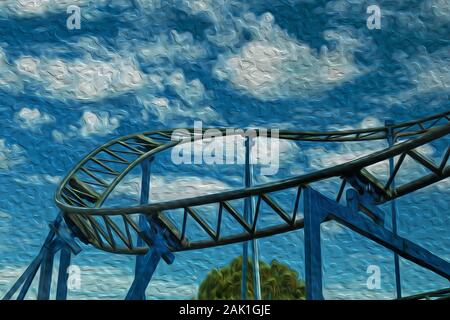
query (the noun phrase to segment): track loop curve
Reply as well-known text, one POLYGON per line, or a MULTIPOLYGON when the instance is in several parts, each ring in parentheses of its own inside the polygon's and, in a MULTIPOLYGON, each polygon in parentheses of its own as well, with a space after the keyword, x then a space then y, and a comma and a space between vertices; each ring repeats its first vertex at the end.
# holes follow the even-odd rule
MULTIPOLYGON (((184 142, 171 140, 172 130, 155 131, 129 135, 110 141, 88 154, 62 181, 54 199, 64 215, 65 220, 76 232, 81 239, 100 249, 114 253, 141 254, 146 252, 152 244, 142 237, 142 231, 137 222, 139 214, 145 214, 166 230, 171 239, 171 251, 187 250, 227 244, 272 235, 302 228, 303 222, 300 206, 303 188, 312 183, 332 178, 341 178, 341 185, 336 191, 336 197, 339 201, 346 186, 359 187, 354 183, 355 179, 371 186, 379 196, 379 203, 388 201, 429 185, 450 176, 450 167, 447 163, 450 156, 450 149, 448 145, 440 162, 435 163, 417 150, 420 146, 442 138, 450 133, 450 111, 433 116, 392 126, 355 130, 325 132, 279 131, 279 138, 298 141, 336 142, 382 140, 387 138, 388 131, 392 132, 395 139, 405 140, 394 146, 344 164, 311 173, 250 188, 230 191, 198 197, 123 208, 103 208, 104 202, 115 188, 132 169, 146 159, 184 142), (413 160, 429 172, 395 187, 392 186, 392 181, 407 157, 413 160), (399 157, 394 172, 384 184, 367 171, 367 167, 381 162, 393 157, 399 157), (251 225, 245 221, 238 203, 251 200, 256 202, 255 219, 251 225), (264 227, 258 226, 258 215, 263 205, 278 219, 279 223, 264 227), (186 226, 188 219, 197 223, 197 233, 190 236, 186 226), (222 230, 225 218, 235 223, 235 228, 227 233, 222 230), (280 196, 289 201, 292 210, 288 212, 281 203, 280 196), (214 212, 215 225, 207 218, 208 212, 214 212)), ((190 133, 194 138, 194 129, 187 129, 190 133)))

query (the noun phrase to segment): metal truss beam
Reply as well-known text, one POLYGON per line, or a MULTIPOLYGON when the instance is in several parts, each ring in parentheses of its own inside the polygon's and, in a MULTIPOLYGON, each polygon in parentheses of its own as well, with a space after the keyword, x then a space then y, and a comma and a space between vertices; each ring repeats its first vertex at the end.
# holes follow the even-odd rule
MULTIPOLYGON (((450 133, 450 110, 437 115, 398 124, 387 123, 384 127, 330 132, 280 131, 278 138, 297 141, 341 142, 381 140, 388 139, 389 147, 352 161, 299 176, 257 186, 252 185, 250 160, 245 165, 245 188, 186 199, 149 203, 150 185, 150 163, 155 155, 178 145, 200 138, 193 129, 187 129, 189 139, 172 140, 173 130, 162 130, 124 136, 106 143, 90 153, 63 179, 54 198, 62 213, 50 227, 50 231, 38 255, 4 298, 11 299, 20 288, 17 299, 23 299, 40 268, 38 299, 49 299, 54 256, 61 251, 56 299, 65 299, 67 295, 67 268, 70 264, 71 256, 81 250, 75 238, 107 252, 137 255, 134 281, 127 295, 126 299, 145 299, 145 291, 161 258, 170 264, 175 259, 172 252, 210 247, 252 240, 254 279, 256 299, 260 295, 257 275, 258 259, 258 249, 256 239, 298 229, 305 227, 305 251, 307 294, 310 299, 323 299, 320 245, 320 223, 333 219, 401 256, 422 266, 448 279, 450 272, 449 263, 410 241, 396 234, 395 210, 393 210, 394 227, 392 232, 383 227, 385 216, 377 205, 390 201, 444 179, 450 177, 450 146, 446 149, 440 163, 436 163, 420 152, 419 147, 445 137, 450 133), (109 195, 131 170, 141 164, 143 172, 140 205, 121 208, 102 207, 109 195), (311 189, 314 183, 328 181, 335 178, 342 179, 334 201, 311 189), (400 184, 396 178, 407 159, 413 161, 427 172, 419 177, 412 177, 400 184), (213 230, 195 207, 212 205, 218 207, 217 229, 213 230), (267 206, 275 217, 280 218, 279 225, 261 228, 258 224, 262 205, 267 206), (192 217, 209 239, 191 239, 186 236, 186 220, 192 217), (244 231, 225 236, 220 233, 222 218, 226 213, 244 231), (389 176, 386 183, 369 172, 370 166, 389 160, 390 168, 389 176), (284 198, 293 202, 294 212, 286 212, 280 202, 272 193, 285 191, 294 188, 297 196, 284 198), (168 211, 181 208, 185 213, 178 216, 181 223, 174 223, 167 215, 168 211), (245 202, 243 214, 231 203, 236 200, 245 202), (303 195, 304 218, 299 218, 299 204, 303 195), (346 207, 340 203, 345 190, 348 194, 346 207), (397 139, 407 139, 403 142, 396 144, 397 139), (399 158, 394 166, 394 157, 399 158)), ((267 130, 256 130, 256 136, 267 132, 267 130)), ((251 154, 247 146, 247 158, 251 154)), ((218 128, 224 133, 226 128, 218 128)))

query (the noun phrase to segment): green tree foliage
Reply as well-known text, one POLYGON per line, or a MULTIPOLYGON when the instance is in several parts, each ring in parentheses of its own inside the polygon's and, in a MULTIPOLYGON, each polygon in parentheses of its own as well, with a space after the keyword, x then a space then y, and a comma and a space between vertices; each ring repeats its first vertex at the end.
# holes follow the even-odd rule
MULTIPOLYGON (((283 300, 304 300, 306 295, 305 292, 305 285, 303 281, 299 280, 297 272, 286 265, 274 260, 269 264, 259 261, 261 284, 261 293, 262 299, 283 300)), ((203 300, 219 300, 224 299, 237 300, 241 299, 242 257, 237 257, 228 265, 220 269, 214 269, 209 272, 207 276, 200 285, 198 295, 198 299, 203 300)), ((247 285, 247 297, 254 297, 253 288, 253 273, 252 262, 248 260, 247 285)))

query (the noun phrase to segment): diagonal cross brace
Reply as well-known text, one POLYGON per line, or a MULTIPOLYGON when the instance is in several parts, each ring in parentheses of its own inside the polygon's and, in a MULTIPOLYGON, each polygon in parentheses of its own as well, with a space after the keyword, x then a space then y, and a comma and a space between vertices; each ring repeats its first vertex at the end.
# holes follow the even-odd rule
POLYGON ((305 274, 308 299, 323 299, 322 290, 322 270, 320 240, 320 224, 325 221, 331 219, 335 220, 367 238, 395 252, 404 258, 432 271, 450 281, 450 263, 411 241, 396 235, 392 232, 381 225, 363 216, 359 212, 361 196, 353 189, 347 190, 347 206, 344 206, 324 196, 320 193, 309 187, 305 189, 305 206, 304 210, 305 230, 305 274))
POLYGON ((43 300, 49 299, 54 257, 61 250, 58 280, 56 294, 56 298, 62 300, 66 298, 67 294, 67 269, 70 264, 70 260, 71 254, 77 255, 81 250, 81 248, 75 239, 75 237, 63 220, 60 213, 55 221, 49 225, 50 230, 37 256, 27 268, 3 298, 3 300, 10 300, 20 288, 17 300, 23 300, 29 289, 39 269, 40 273, 38 293, 38 299, 43 300))
MULTIPOLYGON (((356 232, 397 253, 404 258, 432 271, 450 281, 450 263, 411 241, 395 234, 389 230, 379 225, 373 223, 365 219, 358 219, 355 212, 345 210, 337 210, 331 213, 332 218, 356 232)), ((347 202, 351 204, 356 198, 356 190, 349 190, 347 193, 347 202)))

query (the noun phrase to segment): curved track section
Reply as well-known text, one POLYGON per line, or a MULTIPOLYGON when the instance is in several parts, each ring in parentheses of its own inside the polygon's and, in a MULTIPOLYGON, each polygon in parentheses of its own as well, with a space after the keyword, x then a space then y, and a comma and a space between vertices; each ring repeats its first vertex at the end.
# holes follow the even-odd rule
MULTIPOLYGON (((379 204, 400 197, 450 176, 450 167, 447 163, 450 156, 450 146, 445 149, 441 161, 436 163, 421 153, 419 147, 442 138, 450 133, 450 110, 441 114, 392 126, 357 130, 326 132, 281 131, 278 138, 301 141, 337 142, 379 140, 386 139, 389 131, 396 141, 402 141, 391 147, 343 164, 311 173, 258 186, 191 198, 123 208, 103 208, 104 202, 118 184, 132 169, 147 159, 186 140, 171 141, 172 130, 156 131, 130 135, 110 141, 90 153, 71 171, 58 188, 55 199, 67 222, 81 239, 100 249, 113 253, 141 254, 147 252, 152 243, 144 237, 138 222, 139 216, 145 215, 166 232, 172 252, 228 244, 273 235, 302 228, 304 223, 301 210, 302 190, 310 184, 331 179, 341 179, 334 196, 340 202, 347 187, 351 187, 359 191, 370 189, 379 204), (394 179, 405 163, 412 160, 424 168, 426 172, 394 186, 394 179), (395 157, 397 162, 392 173, 385 182, 372 174, 366 168, 395 157), (242 204, 246 201, 255 201, 254 222, 248 223, 244 218, 242 204), (269 226, 260 224, 262 212, 269 212, 279 221, 269 226), (236 224, 233 230, 224 231, 224 220, 236 224), (189 231, 193 222, 196 232, 189 231), (290 202, 290 209, 286 210, 286 202, 290 202)), ((193 129, 188 129, 192 139, 196 139, 193 129)))

